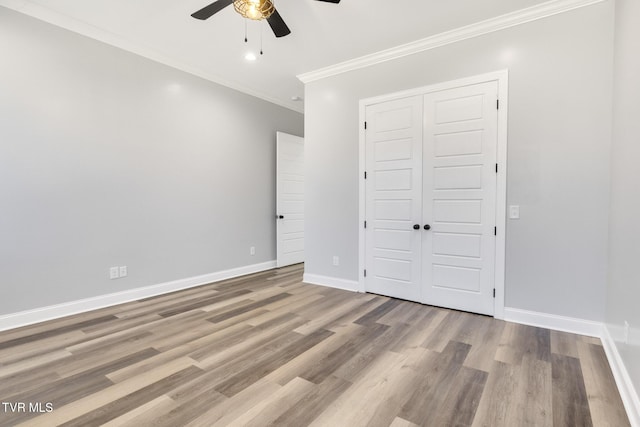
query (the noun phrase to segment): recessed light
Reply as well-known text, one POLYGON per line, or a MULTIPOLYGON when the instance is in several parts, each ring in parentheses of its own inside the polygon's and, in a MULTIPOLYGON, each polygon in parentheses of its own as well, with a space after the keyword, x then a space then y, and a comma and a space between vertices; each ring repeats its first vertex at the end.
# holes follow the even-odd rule
POLYGON ((250 52, 245 55, 245 59, 248 61, 254 61, 258 58, 257 57, 254 53, 250 52))

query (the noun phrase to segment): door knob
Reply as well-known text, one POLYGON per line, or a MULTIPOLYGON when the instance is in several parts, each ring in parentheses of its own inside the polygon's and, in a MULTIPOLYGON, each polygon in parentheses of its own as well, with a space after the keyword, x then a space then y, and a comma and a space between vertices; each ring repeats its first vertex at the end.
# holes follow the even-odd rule
POLYGON ((415 224, 414 226, 413 224, 413 229, 415 230, 419 230, 420 228, 419 224, 415 224))
POLYGON ((424 226, 424 230, 430 230, 431 228, 432 227, 428 224, 425 224, 424 226))
POLYGON ((280 219, 284 219, 284 216, 282 215, 278 215, 277 218, 280 219))

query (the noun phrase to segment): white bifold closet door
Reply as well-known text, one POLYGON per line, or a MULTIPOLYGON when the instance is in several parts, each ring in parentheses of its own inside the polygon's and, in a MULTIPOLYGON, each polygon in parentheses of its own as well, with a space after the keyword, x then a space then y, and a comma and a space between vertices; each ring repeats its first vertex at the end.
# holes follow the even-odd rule
POLYGON ((497 82, 489 82, 430 93, 368 106, 366 110, 366 205, 365 260, 367 273, 365 284, 367 291, 439 306, 492 315, 494 310, 495 224, 496 200, 497 82))

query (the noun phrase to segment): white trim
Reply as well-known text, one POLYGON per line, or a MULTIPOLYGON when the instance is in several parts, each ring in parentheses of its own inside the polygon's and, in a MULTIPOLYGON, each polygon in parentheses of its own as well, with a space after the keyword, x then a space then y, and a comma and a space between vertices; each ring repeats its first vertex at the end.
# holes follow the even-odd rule
POLYGON ((638 392, 635 388, 619 352, 616 343, 613 339, 608 326, 605 324, 602 331, 602 343, 614 377, 629 420, 632 427, 640 427, 640 398, 638 392))
POLYGON ((358 177, 359 191, 358 227, 359 233, 359 238, 358 243, 359 247, 358 254, 358 291, 362 293, 366 292, 364 270, 366 266, 366 250, 365 252, 366 243, 364 225, 366 218, 366 192, 364 175, 366 168, 366 133, 364 127, 364 123, 366 119, 366 105, 363 99, 359 103, 359 120, 358 124, 359 130, 359 173, 358 177))
POLYGON ((192 66, 169 57, 156 50, 119 35, 110 32, 76 19, 51 10, 43 6, 21 0, 0 0, 0 5, 45 22, 138 55, 156 62, 241 92, 294 111, 303 113, 303 103, 298 103, 291 105, 286 103, 281 100, 250 88, 241 84, 192 66))
POLYGON ((510 322, 539 327, 593 337, 602 337, 603 324, 599 322, 557 315, 531 311, 507 307, 504 308, 504 320, 510 322))
POLYGON ((227 270, 158 284, 90 298, 83 299, 55 305, 0 316, 0 331, 11 329, 81 313, 141 299, 165 294, 176 291, 203 285, 245 275, 268 270, 275 268, 275 261, 261 263, 227 270))
POLYGON ((505 298, 506 278, 506 229, 507 225, 506 221, 507 215, 507 176, 508 164, 507 160, 508 144, 508 112, 509 108, 508 91, 508 69, 499 73, 498 82, 498 98, 500 107, 498 110, 498 134, 497 153, 496 160, 498 164, 498 169, 496 187, 496 204, 495 209, 497 233, 495 240, 494 288, 495 286, 494 318, 499 319, 504 319, 505 298))
POLYGON ((494 81, 498 82, 498 94, 500 105, 498 112, 497 161, 499 165, 497 177, 496 198, 496 224, 497 230, 495 260, 495 273, 494 284, 496 291, 496 296, 494 304, 494 318, 499 319, 504 319, 505 271, 506 241, 506 198, 508 119, 508 69, 469 77, 389 94, 364 99, 359 102, 359 223, 359 278, 356 290, 360 292, 365 292, 365 280, 364 276, 365 260, 365 234, 363 225, 365 220, 366 201, 364 173, 366 162, 365 152, 366 142, 366 135, 363 124, 366 118, 366 107, 375 104, 460 87, 494 81))
MULTIPOLYGON (((506 90, 508 75, 508 69, 504 69, 491 72, 442 82, 438 82, 424 86, 377 96, 367 98, 360 100, 361 105, 365 106, 414 96, 466 86, 495 81, 504 85, 506 90)), ((500 99, 500 105, 509 101, 500 99)), ((364 129, 360 128, 362 134, 364 129)), ((364 116, 361 116, 362 120, 364 120, 364 116)))
POLYGON ((300 74, 296 77, 306 84, 318 80, 400 58, 446 45, 498 31, 572 10, 605 1, 606 0, 552 0, 547 2, 492 18, 405 44, 375 53, 356 58, 310 72, 300 74))
POLYGON ((333 277, 305 273, 303 276, 303 282, 305 283, 333 288, 355 292, 359 291, 358 290, 358 281, 349 280, 333 277))

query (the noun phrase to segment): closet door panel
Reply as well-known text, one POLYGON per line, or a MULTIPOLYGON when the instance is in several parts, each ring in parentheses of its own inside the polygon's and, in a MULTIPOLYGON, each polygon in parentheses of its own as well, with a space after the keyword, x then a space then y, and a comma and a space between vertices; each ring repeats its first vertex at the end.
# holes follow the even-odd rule
POLYGON ((431 227, 423 234, 421 252, 423 258, 421 275, 422 303, 492 315, 494 307, 493 298, 495 243, 494 229, 495 225, 496 179, 495 169, 497 141, 497 83, 490 82, 431 93, 424 96, 423 179, 423 221, 431 227))
POLYGON ((366 230, 365 285, 367 291, 415 301, 420 301, 421 233, 413 228, 421 220, 422 180, 421 172, 422 152, 422 96, 408 98, 369 106, 366 110, 367 129, 366 134, 366 210, 367 226, 366 230))

